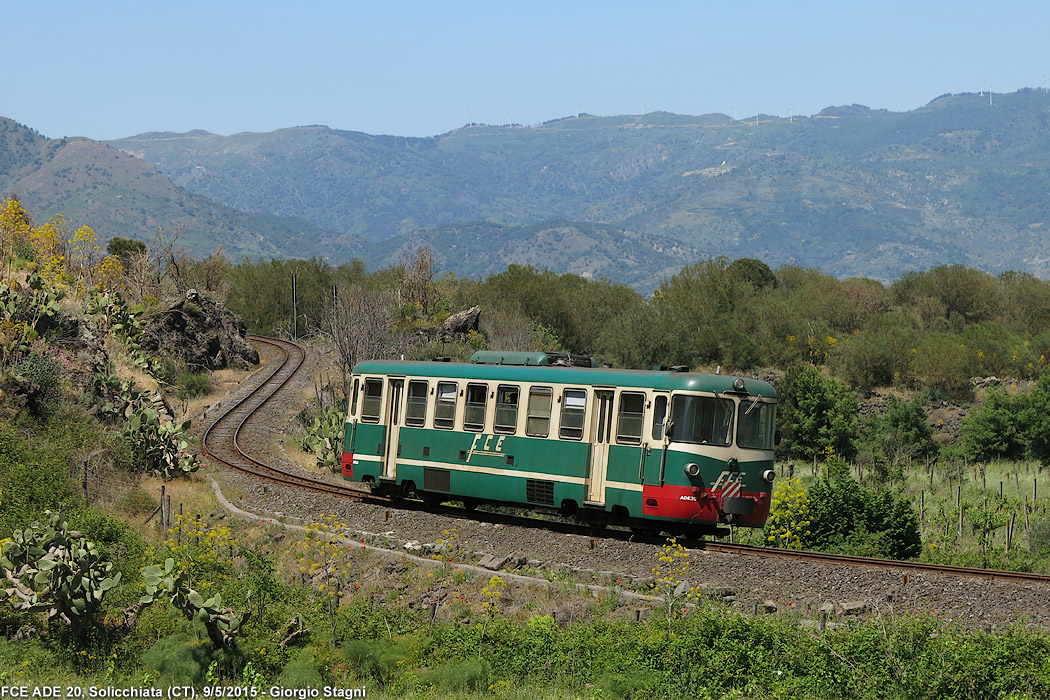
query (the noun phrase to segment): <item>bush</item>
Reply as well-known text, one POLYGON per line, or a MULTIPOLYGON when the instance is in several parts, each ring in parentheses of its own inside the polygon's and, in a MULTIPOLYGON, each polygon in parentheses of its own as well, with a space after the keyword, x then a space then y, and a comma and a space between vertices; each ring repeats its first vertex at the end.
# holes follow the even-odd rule
POLYGON ((937 450, 922 402, 918 399, 908 402, 894 397, 890 397, 885 414, 871 418, 862 425, 862 433, 859 442, 866 447, 872 461, 882 460, 896 468, 911 459, 921 460, 936 454, 937 450))
POLYGON ((476 659, 465 660, 452 662, 433 670, 425 679, 441 690, 448 691, 483 691, 488 688, 491 676, 491 670, 486 662, 476 659))
POLYGON ((922 549, 917 516, 908 500, 897 497, 885 490, 875 491, 865 488, 849 476, 847 463, 839 457, 828 461, 829 475, 809 489, 810 534, 802 540, 804 545, 830 551, 900 559, 916 557, 922 549))
POLYGON ((45 349, 38 352, 30 352, 24 355, 14 367, 14 375, 22 380, 22 385, 26 394, 26 406, 37 417, 49 417, 54 413, 61 398, 61 388, 65 373, 64 366, 54 352, 45 349))
POLYGON ((1050 520, 1044 519, 1031 522, 1029 534, 1029 547, 1031 552, 1040 555, 1046 555, 1050 554, 1050 520))
POLYGON ((359 679, 367 683, 373 683, 381 688, 392 685, 402 666, 406 666, 411 657, 408 650, 398 643, 388 640, 350 640, 344 645, 343 652, 344 658, 355 671, 359 679))
POLYGON ((314 653, 308 649, 304 649, 285 665, 277 680, 278 685, 288 688, 316 688, 323 685, 324 680, 317 667, 317 663, 314 653))
POLYGON ((206 373, 195 374, 191 372, 183 372, 178 375, 177 383, 178 387, 177 394, 180 399, 185 400, 191 400, 209 394, 212 390, 212 386, 210 376, 206 373))
POLYGON ((154 510, 158 504, 157 500, 153 496, 143 489, 139 487, 132 487, 125 492, 115 503, 115 508, 119 512, 134 516, 148 513, 154 510))
POLYGON ((142 657, 143 665, 159 674, 162 684, 173 685, 194 685, 199 687, 207 681, 211 683, 217 680, 236 678, 244 664, 244 659, 236 648, 215 649, 206 639, 199 640, 184 633, 178 633, 159 639, 142 657))

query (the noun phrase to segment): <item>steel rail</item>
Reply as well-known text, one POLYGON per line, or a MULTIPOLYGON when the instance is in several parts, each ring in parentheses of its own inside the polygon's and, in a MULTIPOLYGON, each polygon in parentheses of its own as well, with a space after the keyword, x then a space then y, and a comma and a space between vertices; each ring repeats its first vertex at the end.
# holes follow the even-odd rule
POLYGON ((371 496, 351 488, 303 476, 275 466, 251 456, 242 446, 240 440, 249 420, 293 378, 305 362, 306 352, 302 346, 294 342, 263 336, 251 335, 250 340, 276 348, 281 353, 279 361, 269 375, 243 398, 225 411, 206 430, 202 440, 203 449, 207 456, 236 470, 281 484, 358 499, 371 496))
MULTIPOLYGON (((659 535, 643 535, 591 525, 539 519, 482 510, 477 511, 447 506, 428 507, 418 501, 377 496, 357 489, 295 474, 252 457, 241 447, 239 439, 248 421, 292 379, 305 362, 306 350, 295 342, 251 334, 250 340, 277 348, 282 354, 281 360, 271 373, 242 399, 220 415, 205 432, 202 443, 206 455, 239 471, 283 485, 344 497, 352 500, 408 510, 426 510, 451 517, 522 527, 537 528, 564 534, 634 541, 649 544, 661 544, 667 540, 659 535), (220 452, 226 448, 213 440, 236 419, 236 426, 225 437, 239 462, 221 456, 220 452)), ((1002 581, 1050 583, 1050 575, 1023 572, 934 564, 905 560, 892 560, 800 550, 790 550, 720 542, 711 540, 680 538, 681 543, 691 549, 732 555, 790 559, 829 564, 894 569, 905 572, 928 573, 1002 581)))

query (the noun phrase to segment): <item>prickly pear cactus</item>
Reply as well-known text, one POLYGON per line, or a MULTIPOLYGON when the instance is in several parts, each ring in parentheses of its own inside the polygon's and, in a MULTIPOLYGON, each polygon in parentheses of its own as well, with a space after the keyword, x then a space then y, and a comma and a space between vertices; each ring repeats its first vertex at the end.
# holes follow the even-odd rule
POLYGON ((168 558, 163 565, 153 565, 145 568, 143 574, 146 585, 146 594, 140 599, 141 603, 149 603, 162 597, 168 598, 172 605, 181 610, 187 619, 202 622, 215 649, 234 646, 237 635, 250 616, 250 612, 238 616, 231 608, 223 608, 221 596, 217 594, 205 600, 199 592, 190 587, 187 573, 183 571, 176 571, 173 558, 168 558))
POLYGON ((16 530, 3 546, 0 569, 10 587, 0 593, 15 609, 37 613, 45 613, 46 620, 59 619, 80 635, 91 626, 106 593, 119 583, 121 574, 111 575, 112 563, 101 559, 94 545, 78 532, 69 530, 58 514, 47 511, 47 524, 36 523, 23 530, 16 530))

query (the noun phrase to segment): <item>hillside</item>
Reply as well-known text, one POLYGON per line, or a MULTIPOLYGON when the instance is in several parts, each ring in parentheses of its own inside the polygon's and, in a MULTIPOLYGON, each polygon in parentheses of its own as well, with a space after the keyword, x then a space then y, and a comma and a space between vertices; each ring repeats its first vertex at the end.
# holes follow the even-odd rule
MULTIPOLYGON (((830 108, 812 117, 784 119, 764 115, 736 121, 723 115, 687 116, 656 112, 640 116, 566 118, 529 128, 475 125, 429 139, 375 136, 314 126, 223 136, 197 131, 185 134, 150 133, 110 142, 114 147, 157 165, 176 185, 245 211, 303 218, 337 233, 323 241, 333 261, 356 256, 385 264, 392 243, 366 250, 354 236, 377 242, 450 226, 444 234, 425 234, 445 241, 453 230, 474 231, 487 224, 488 250, 515 246, 505 235, 524 239, 532 226, 551 220, 587 223, 680 244, 688 254, 757 257, 772 265, 795 263, 837 274, 892 279, 906 271, 947 263, 963 263, 993 272, 1018 268, 1044 277, 1050 274, 1050 259, 1043 242, 1048 221, 1050 94, 1024 89, 1009 95, 956 95, 940 97, 922 108, 901 114, 857 106, 830 108)), ((575 257, 557 257, 547 264, 564 271, 575 257)), ((659 270, 660 259, 646 265, 659 270)), ((539 246, 528 253, 540 258, 539 246)))
POLYGON ((231 259, 317 254, 320 228, 304 220, 289 220, 266 214, 249 214, 177 187, 151 164, 120 152, 104 144, 84 138, 49 139, 14 121, 0 117, 0 191, 4 196, 17 195, 35 217, 41 221, 61 213, 72 231, 87 223, 105 240, 117 235, 150 241, 159 228, 169 237, 180 231, 178 244, 197 256, 208 256, 219 244, 231 259))

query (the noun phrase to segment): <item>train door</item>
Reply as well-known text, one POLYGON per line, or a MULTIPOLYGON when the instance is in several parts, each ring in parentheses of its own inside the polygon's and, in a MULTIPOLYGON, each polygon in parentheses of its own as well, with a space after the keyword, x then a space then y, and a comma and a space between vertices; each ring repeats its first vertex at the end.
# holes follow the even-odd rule
POLYGON ((669 396, 665 393, 656 393, 653 398, 653 412, 651 425, 646 427, 648 433, 645 447, 639 477, 643 484, 654 485, 662 485, 663 468, 666 458, 667 441, 665 436, 669 414, 669 396))
POLYGON ((404 386, 404 379, 389 379, 390 389, 388 396, 387 425, 385 445, 386 445, 383 472, 383 477, 387 479, 396 479, 396 460, 400 452, 399 437, 400 427, 403 421, 402 410, 402 397, 404 386))
POLYGON ((614 391, 610 390, 596 390, 592 421, 590 460, 587 483, 587 503, 604 504, 606 476, 608 467, 609 448, 612 438, 614 391))

